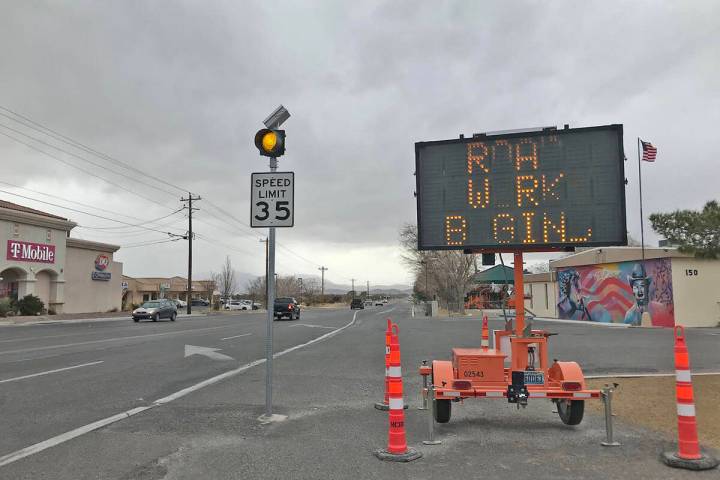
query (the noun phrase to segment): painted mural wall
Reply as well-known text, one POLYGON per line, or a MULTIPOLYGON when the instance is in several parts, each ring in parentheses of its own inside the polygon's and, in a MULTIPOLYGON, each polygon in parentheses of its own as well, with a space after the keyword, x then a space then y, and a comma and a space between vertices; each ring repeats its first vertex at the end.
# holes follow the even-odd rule
POLYGON ((640 325, 643 311, 649 312, 653 326, 673 327, 675 323, 670 258, 646 260, 643 268, 642 263, 637 261, 562 268, 557 270, 558 300, 558 313, 560 318, 564 319, 640 325))

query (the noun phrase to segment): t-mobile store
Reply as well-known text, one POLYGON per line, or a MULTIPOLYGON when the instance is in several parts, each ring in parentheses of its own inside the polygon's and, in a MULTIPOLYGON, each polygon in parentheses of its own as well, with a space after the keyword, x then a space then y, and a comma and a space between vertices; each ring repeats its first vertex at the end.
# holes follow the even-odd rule
POLYGON ((113 260, 113 255, 120 247, 112 245, 73 238, 69 236, 76 224, 68 219, 12 203, 0 200, 0 240, 5 247, 5 254, 0 259, 0 298, 10 297, 21 298, 29 294, 37 295, 43 302, 46 309, 59 313, 105 312, 114 309, 120 309, 122 296, 122 264, 113 260))

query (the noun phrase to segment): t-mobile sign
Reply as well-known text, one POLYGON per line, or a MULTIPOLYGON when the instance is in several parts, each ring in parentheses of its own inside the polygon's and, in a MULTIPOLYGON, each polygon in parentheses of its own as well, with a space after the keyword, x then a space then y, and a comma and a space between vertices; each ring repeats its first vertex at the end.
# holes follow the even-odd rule
POLYGON ((55 245, 26 242, 12 240, 8 240, 7 245, 7 260, 24 261, 28 262, 49 263, 55 263, 55 245))

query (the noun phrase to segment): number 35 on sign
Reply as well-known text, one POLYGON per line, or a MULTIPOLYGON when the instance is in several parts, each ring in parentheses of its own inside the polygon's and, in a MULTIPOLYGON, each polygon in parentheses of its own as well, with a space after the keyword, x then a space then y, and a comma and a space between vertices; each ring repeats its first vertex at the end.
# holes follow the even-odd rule
POLYGON ((294 172, 259 172, 251 174, 251 227, 256 228, 279 227, 294 227, 294 172))

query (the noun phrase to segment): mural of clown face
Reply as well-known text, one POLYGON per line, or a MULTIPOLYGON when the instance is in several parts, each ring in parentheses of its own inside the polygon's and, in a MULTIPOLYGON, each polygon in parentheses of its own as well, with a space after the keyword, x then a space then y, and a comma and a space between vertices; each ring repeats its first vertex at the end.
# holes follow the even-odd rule
POLYGON ((641 308, 648 305, 649 290, 651 279, 646 276, 643 266, 640 264, 636 264, 633 269, 631 276, 628 277, 628 281, 634 294, 637 306, 641 308))

